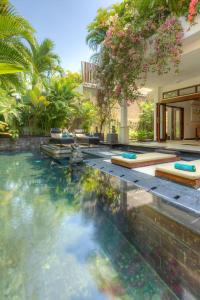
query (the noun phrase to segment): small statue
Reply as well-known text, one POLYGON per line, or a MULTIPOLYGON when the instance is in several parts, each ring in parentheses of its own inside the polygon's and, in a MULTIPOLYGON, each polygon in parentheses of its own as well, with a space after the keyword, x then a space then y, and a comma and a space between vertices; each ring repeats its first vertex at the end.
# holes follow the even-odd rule
POLYGON ((70 160, 71 163, 79 163, 83 161, 83 154, 78 144, 75 144, 71 145, 72 150, 72 154, 70 160))

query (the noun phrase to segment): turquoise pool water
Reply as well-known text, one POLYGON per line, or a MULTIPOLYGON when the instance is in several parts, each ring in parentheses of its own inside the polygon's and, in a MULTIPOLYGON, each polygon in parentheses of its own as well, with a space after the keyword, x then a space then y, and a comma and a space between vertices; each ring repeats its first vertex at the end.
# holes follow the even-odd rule
POLYGON ((106 299, 167 300, 177 299, 175 295, 120 231, 102 205, 105 201, 112 206, 113 212, 117 211, 119 196, 116 186, 120 183, 84 166, 74 168, 64 167, 33 153, 23 153, 19 154, 0 154, 0 161, 0 300, 102 300, 106 299))

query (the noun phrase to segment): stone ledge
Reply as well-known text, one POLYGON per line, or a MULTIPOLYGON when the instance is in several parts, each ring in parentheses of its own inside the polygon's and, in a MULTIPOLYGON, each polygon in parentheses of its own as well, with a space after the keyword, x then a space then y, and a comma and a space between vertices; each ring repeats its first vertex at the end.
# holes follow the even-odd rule
POLYGON ((48 143, 49 139, 49 137, 20 137, 19 139, 15 140, 8 138, 0 138, 0 151, 12 151, 29 150, 35 150, 39 149, 41 144, 48 143))

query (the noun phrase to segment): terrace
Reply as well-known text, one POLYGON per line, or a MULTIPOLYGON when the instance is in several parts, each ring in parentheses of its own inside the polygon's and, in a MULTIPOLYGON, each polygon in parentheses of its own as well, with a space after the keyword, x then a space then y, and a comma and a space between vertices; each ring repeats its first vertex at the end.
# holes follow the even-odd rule
MULTIPOLYGON (((200 293, 200 128, 200 79, 199 75, 200 61, 200 4, 199 0, 164 1, 123 1, 106 9, 98 10, 95 19, 89 24, 87 42, 94 52, 93 63, 82 62, 82 74, 64 70, 59 56, 55 53, 54 42, 48 39, 38 42, 33 27, 17 13, 9 1, 0 0, 0 132, 0 295, 1 300, 106 300, 110 299, 127 300, 198 300, 200 293), (130 115, 133 124, 137 119, 140 124, 130 129, 130 115)), ((81 18, 87 19, 86 15, 92 6, 88 1, 59 4, 47 1, 44 12, 42 4, 37 0, 46 23, 48 30, 54 32, 52 25, 59 24, 58 37, 65 36, 67 27, 69 38, 67 48, 74 44, 75 36, 72 24, 65 25, 65 21, 71 18, 73 9, 80 11, 81 18), (54 8, 55 23, 48 21, 52 4, 54 8)), ((38 10, 35 15, 38 24, 38 10)), ((73 54, 67 61, 73 60, 73 54)), ((79 17, 75 14, 73 20, 79 17)))

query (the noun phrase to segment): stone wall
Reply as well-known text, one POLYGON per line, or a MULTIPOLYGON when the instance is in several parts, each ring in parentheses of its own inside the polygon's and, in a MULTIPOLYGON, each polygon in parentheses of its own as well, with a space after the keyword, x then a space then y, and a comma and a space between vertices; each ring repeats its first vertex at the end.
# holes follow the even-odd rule
POLYGON ((132 242, 136 244, 143 256, 178 296, 182 299, 184 293, 191 293, 197 297, 200 295, 200 257, 199 253, 200 241, 200 236, 184 226, 161 214, 148 206, 143 206, 141 210, 140 208, 133 219, 130 212, 129 223, 129 230, 132 234, 132 242))
POLYGON ((45 144, 48 143, 49 139, 49 137, 20 137, 19 139, 15 140, 7 138, 0 138, 0 151, 18 151, 23 150, 37 150, 39 149, 41 144, 45 144))

